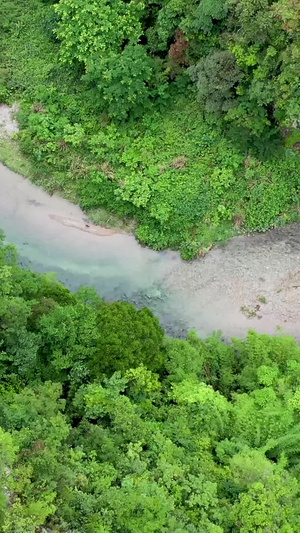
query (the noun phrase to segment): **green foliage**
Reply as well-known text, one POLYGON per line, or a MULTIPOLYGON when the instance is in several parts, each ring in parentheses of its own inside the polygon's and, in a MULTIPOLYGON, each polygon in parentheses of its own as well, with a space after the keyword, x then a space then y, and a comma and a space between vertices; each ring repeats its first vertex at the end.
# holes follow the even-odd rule
POLYGON ((155 79, 155 70, 159 69, 159 62, 148 55, 145 47, 139 44, 139 40, 142 33, 142 20, 145 9, 145 2, 141 0, 125 2, 124 0, 111 1, 107 0, 96 0, 88 4, 81 0, 72 1, 64 0, 55 5, 55 12, 60 17, 55 32, 61 42, 61 60, 65 63, 72 63, 77 61, 84 65, 85 74, 83 78, 93 89, 93 94, 96 102, 113 118, 124 119, 131 113, 142 113, 149 107, 151 97, 162 95, 166 83, 157 85, 158 79, 155 79))
POLYGON ((92 372, 96 376, 102 373, 100 372, 108 373, 129 368, 134 368, 142 364, 154 371, 160 370, 164 362, 164 355, 162 351, 162 342, 164 334, 157 318, 155 318, 149 309, 136 310, 131 304, 117 302, 105 306, 101 310, 98 317, 97 323, 100 333, 100 337, 97 354, 92 361, 92 372))
POLYGON ((57 3, 21 0, 3 15, 5 38, 1 40, 2 60, 0 75, 5 100, 19 99, 21 103, 19 140, 22 150, 30 159, 33 178, 52 193, 57 191, 80 204, 86 211, 103 209, 121 218, 135 218, 136 235, 141 242, 156 249, 168 247, 179 250, 185 259, 205 254, 213 244, 242 231, 262 230, 297 219, 299 200, 299 152, 292 149, 297 142, 298 110, 298 30, 291 13, 297 17, 298 7, 287 2, 231 2, 188 1, 146 2, 97 0, 90 2, 64 0, 57 3), (277 132, 280 125, 285 127, 286 148, 277 132))
POLYGON ((0 259, 0 531, 4 533, 31 533, 48 528, 54 532, 122 533, 174 533, 288 532, 297 533, 300 525, 299 491, 300 415, 300 348, 292 337, 273 337, 250 332, 246 340, 233 339, 230 345, 223 343, 219 334, 202 341, 192 332, 186 340, 166 338, 156 318, 146 309, 138 311, 127 303, 105 303, 93 289, 83 288, 73 295, 52 276, 34 274, 16 266, 16 252, 5 243, 1 232, 0 259))
POLYGON ((228 238, 233 232, 233 225, 237 219, 242 227, 263 230, 278 223, 291 219, 298 204, 299 181, 298 164, 299 154, 287 149, 282 159, 273 157, 263 163, 258 157, 242 155, 229 139, 222 138, 221 128, 215 124, 214 129, 203 121, 202 115, 195 105, 191 106, 182 100, 162 116, 157 112, 153 112, 137 124, 118 126, 111 124, 100 130, 91 123, 81 123, 62 117, 61 106, 57 101, 60 95, 54 93, 52 99, 54 104, 52 112, 34 113, 30 112, 24 116, 24 127, 21 137, 23 149, 35 159, 39 174, 42 166, 43 184, 52 190, 72 191, 84 209, 95 209, 101 205, 123 216, 135 216, 139 223, 136 233, 140 240, 156 249, 167 247, 180 249, 184 257, 190 258, 210 247, 214 242, 228 238))
POLYGON ((291 148, 292 148, 296 145, 297 147, 300 140, 300 131, 298 129, 291 131, 291 132, 287 137, 285 141, 285 143, 286 147, 291 148))
POLYGON ((242 78, 242 74, 236 63, 236 59, 232 53, 228 51, 220 51, 212 54, 202 59, 195 65, 190 67, 189 71, 192 79, 196 84, 198 95, 198 99, 206 111, 211 112, 226 111, 236 105, 235 100, 235 88, 242 78))
POLYGON ((61 50, 61 56, 63 61, 72 63, 75 59, 86 64, 90 57, 96 54, 104 54, 111 51, 119 51, 125 41, 137 42, 142 32, 139 21, 143 13, 144 3, 142 0, 125 2, 122 0, 110 1, 112 0, 97 0, 87 3, 83 0, 62 0, 53 7, 59 16, 59 20, 56 32, 62 43, 61 50))
POLYGON ((148 57, 144 48, 140 45, 136 44, 134 45, 128 44, 120 54, 110 50, 103 57, 95 54, 88 60, 84 79, 90 84, 96 86, 95 97, 95 101, 102 100, 104 107, 108 112, 110 116, 119 119, 123 119, 127 117, 130 112, 143 112, 149 105, 149 98, 153 92, 151 89, 151 80, 153 77, 154 62, 148 57))
MULTIPOLYGON (((200 40, 203 32, 209 35, 214 29, 214 24, 224 18, 228 12, 228 8, 227 4, 219 0, 204 0, 199 3, 193 0, 168 0, 165 2, 161 2, 161 8, 158 12, 154 26, 148 29, 148 35, 152 36, 157 35, 160 49, 164 51, 167 47, 169 39, 173 37, 177 28, 183 31, 190 43, 191 51, 191 55, 199 52, 196 39, 200 40)), ((152 41, 149 42, 153 46, 152 41)))
POLYGON ((241 495, 239 503, 233 507, 232 513, 235 524, 233 531, 238 531, 242 533, 253 533, 258 531, 265 532, 269 531, 280 532, 286 531, 287 533, 297 531, 299 524, 298 491, 298 485, 296 481, 284 476, 277 476, 273 475, 266 485, 260 482, 254 483, 248 492, 241 495))

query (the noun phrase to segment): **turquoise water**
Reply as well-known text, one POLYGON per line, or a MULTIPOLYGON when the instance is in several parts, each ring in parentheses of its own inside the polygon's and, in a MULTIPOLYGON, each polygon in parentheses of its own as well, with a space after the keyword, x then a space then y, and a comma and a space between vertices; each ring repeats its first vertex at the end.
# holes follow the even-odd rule
POLYGON ((180 335, 187 327, 183 318, 178 311, 178 302, 174 304, 172 296, 165 286, 164 280, 173 265, 182 261, 177 254, 170 252, 156 252, 140 246, 133 236, 126 234, 114 234, 107 236, 98 235, 92 232, 94 226, 87 228, 85 216, 78 207, 57 196, 51 196, 25 179, 0 164, 0 226, 5 232, 7 241, 17 244, 22 265, 40 272, 56 272, 58 279, 75 291, 80 285, 94 286, 107 300, 128 300, 141 307, 146 305, 152 308, 170 332, 180 335))

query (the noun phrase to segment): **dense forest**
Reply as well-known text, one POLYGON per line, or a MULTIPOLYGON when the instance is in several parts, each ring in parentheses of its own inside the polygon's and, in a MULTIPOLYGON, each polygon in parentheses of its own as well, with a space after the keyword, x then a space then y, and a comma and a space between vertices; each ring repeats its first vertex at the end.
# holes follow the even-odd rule
POLYGON ((140 241, 157 249, 168 247, 180 250, 183 257, 190 258, 203 253, 215 243, 237 232, 266 229, 299 218, 300 68, 300 4, 298 0, 30 0, 2 0, 0 7, 0 100, 9 104, 16 101, 20 104, 19 121, 22 129, 17 142, 32 164, 31 177, 51 192, 58 191, 81 205, 95 222, 124 224, 134 229, 140 241))
POLYGON ((93 289, 83 288, 72 294, 52 276, 36 274, 18 267, 15 248, 0 241, 0 532, 8 533, 299 533, 300 526, 300 348, 292 337, 273 337, 250 332, 246 340, 233 339, 231 344, 224 344, 218 334, 204 341, 191 332, 187 340, 167 338, 158 322, 149 309, 137 310, 129 303, 105 303, 93 289))

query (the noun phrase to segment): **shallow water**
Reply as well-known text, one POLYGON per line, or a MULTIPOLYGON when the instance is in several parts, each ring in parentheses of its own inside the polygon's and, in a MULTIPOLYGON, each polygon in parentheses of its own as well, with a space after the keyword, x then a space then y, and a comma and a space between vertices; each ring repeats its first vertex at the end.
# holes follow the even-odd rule
POLYGON ((189 262, 182 261, 177 253, 169 251, 157 252, 140 246, 133 236, 108 231, 89 224, 80 208, 55 195, 51 196, 24 178, 9 170, 0 163, 0 226, 5 232, 8 241, 17 244, 21 263, 25 266, 41 272, 52 271, 57 272, 58 278, 73 290, 84 284, 95 287, 108 300, 126 299, 140 306, 148 305, 153 310, 169 333, 179 336, 185 335, 188 329, 194 328, 204 337, 217 329, 221 329, 226 337, 234 335, 245 336, 249 328, 268 333, 276 333, 279 326, 299 338, 300 282, 300 246, 299 226, 295 225, 261 235, 235 238, 225 247, 213 249, 205 258, 189 262), (250 320, 240 308, 255 309, 255 316, 250 320), (258 299, 262 294, 268 303, 262 305, 258 299))
MULTIPOLYGON (((27 180, 8 169, 0 163, 0 226, 5 232, 7 241, 17 244, 21 264, 40 272, 52 271, 57 273, 57 277, 73 290, 77 289, 80 285, 89 285, 94 287, 106 298, 110 300, 124 299, 133 301, 140 306, 151 303, 160 317, 165 316, 164 323, 168 322, 170 301, 162 297, 160 286, 166 274, 174 264, 181 261, 177 253, 169 252, 158 253, 139 245, 132 235, 103 231, 106 235, 98 234, 99 228, 88 223, 79 207, 55 195, 51 196, 27 180)), ((179 329, 185 329, 182 324, 179 329)))

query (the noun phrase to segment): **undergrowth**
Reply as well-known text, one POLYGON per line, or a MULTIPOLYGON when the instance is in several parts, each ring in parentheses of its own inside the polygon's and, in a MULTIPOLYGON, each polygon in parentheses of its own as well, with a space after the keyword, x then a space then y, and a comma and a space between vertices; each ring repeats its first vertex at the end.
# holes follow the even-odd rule
MULTIPOLYGON (((58 62, 58 45, 53 36, 53 11, 48 4, 42 6, 38 0, 21 1, 17 3, 20 10, 16 19, 10 20, 2 31, 2 71, 5 75, 6 102, 18 100, 21 105, 19 119, 21 131, 18 137, 20 147, 31 163, 32 179, 51 192, 55 191, 78 203, 86 211, 94 214, 94 220, 106 223, 104 219, 137 221, 136 235, 142 243, 156 249, 171 248, 180 250, 183 257, 188 259, 205 253, 214 243, 225 240, 239 232, 256 230, 261 231, 298 218, 300 177, 299 172, 300 154, 292 149, 283 147, 264 159, 244 143, 238 144, 224 133, 223 127, 217 121, 205 120, 199 106, 192 97, 192 89, 185 87, 174 96, 165 108, 154 107, 143 117, 123 123, 113 122, 94 105, 93 96, 73 72, 58 62)), ((129 223, 129 228, 134 229, 136 225, 129 223)))

